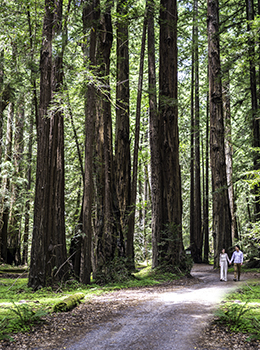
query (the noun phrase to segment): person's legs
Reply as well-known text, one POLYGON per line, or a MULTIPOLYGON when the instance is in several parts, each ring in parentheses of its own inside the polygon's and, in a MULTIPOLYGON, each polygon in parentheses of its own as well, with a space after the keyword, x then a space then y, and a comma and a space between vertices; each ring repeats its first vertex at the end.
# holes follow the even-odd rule
POLYGON ((222 281, 224 277, 223 275, 224 269, 223 263, 219 264, 221 265, 220 268, 220 280, 222 281))
POLYGON ((236 280, 237 276, 237 263, 234 263, 234 280, 236 280))
POLYGON ((224 266, 224 274, 223 278, 224 276, 224 281, 227 281, 227 271, 228 267, 226 263, 224 266))
POLYGON ((238 280, 240 280, 241 270, 241 265, 239 262, 237 265, 238 276, 238 280))

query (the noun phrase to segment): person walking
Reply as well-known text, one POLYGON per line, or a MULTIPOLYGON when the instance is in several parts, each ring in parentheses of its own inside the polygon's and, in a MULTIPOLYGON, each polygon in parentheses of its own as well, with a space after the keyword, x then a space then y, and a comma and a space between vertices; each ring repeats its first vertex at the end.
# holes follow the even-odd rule
POLYGON ((235 248, 235 250, 232 255, 230 262, 230 265, 234 260, 234 281, 240 281, 241 269, 241 267, 243 263, 243 254, 241 250, 240 249, 239 245, 236 245, 235 248))
POLYGON ((220 254, 219 262, 220 268, 220 281, 227 281, 227 277, 228 263, 230 263, 230 261, 227 253, 225 253, 225 249, 223 248, 221 253, 220 254))

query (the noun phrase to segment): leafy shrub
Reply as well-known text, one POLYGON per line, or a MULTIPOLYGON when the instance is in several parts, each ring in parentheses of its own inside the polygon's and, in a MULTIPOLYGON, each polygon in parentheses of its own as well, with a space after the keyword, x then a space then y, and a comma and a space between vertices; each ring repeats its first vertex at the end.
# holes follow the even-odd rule
POLYGON ((247 302, 242 304, 233 303, 226 306, 217 310, 216 315, 218 318, 218 322, 227 325, 231 331, 236 331, 241 326, 244 321, 245 320, 241 317, 250 311, 250 309, 247 305, 247 302))
POLYGON ((13 306, 8 308, 10 312, 10 316, 3 318, 0 322, 0 339, 8 338, 8 334, 13 333, 20 331, 27 331, 31 329, 33 325, 42 322, 42 318, 48 314, 47 310, 43 309, 34 310, 32 306, 27 304, 18 305, 13 302, 13 306), (12 316, 13 313, 13 318, 12 316))
POLYGON ((250 338, 254 338, 259 339, 260 337, 259 331, 260 327, 260 320, 255 317, 252 312, 256 308, 248 306, 248 301, 241 304, 234 303, 230 303, 216 311, 215 315, 219 318, 215 322, 226 325, 230 331, 247 333, 251 334, 250 338))

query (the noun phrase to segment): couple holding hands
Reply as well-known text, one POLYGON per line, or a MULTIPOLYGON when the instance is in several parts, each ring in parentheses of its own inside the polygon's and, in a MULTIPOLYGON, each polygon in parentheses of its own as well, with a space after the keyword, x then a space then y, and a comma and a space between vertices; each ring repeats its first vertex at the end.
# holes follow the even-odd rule
POLYGON ((235 245, 235 250, 232 255, 231 259, 230 261, 226 252, 225 254, 225 249, 222 249, 222 253, 220 253, 220 257, 219 261, 220 267, 220 281, 227 281, 227 277, 228 263, 230 264, 234 261, 234 281, 240 280, 241 268, 241 267, 243 263, 243 254, 241 250, 240 249, 239 245, 235 245))

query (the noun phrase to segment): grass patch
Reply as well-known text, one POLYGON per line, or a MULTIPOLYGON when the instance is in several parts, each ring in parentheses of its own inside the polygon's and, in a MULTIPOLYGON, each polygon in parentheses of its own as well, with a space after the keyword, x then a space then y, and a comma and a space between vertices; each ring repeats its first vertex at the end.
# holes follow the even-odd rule
POLYGON ((216 316, 218 317, 217 322, 226 325, 230 331, 237 332, 241 332, 247 334, 249 339, 256 339, 260 340, 260 285, 259 281, 253 281, 253 280, 242 286, 237 292, 230 293, 224 305, 216 312, 216 316))
MULTIPOLYGON (((28 279, 22 277, 17 279, 9 278, 0 277, 0 339, 10 338, 10 334, 22 331, 28 331, 36 323, 41 322, 42 317, 53 311, 53 308, 56 303, 76 293, 84 293, 86 300, 91 298, 92 296, 99 295, 116 290, 130 288, 138 288, 156 285, 172 280, 181 278, 173 273, 163 273, 155 269, 152 270, 150 265, 146 267, 140 266, 140 271, 134 273, 126 280, 107 284, 103 286, 97 285, 93 279, 90 285, 83 285, 73 279, 67 281, 63 284, 55 287, 55 289, 48 287, 35 291, 28 287, 28 279)), ((10 271, 7 266, 3 269, 10 271)))

